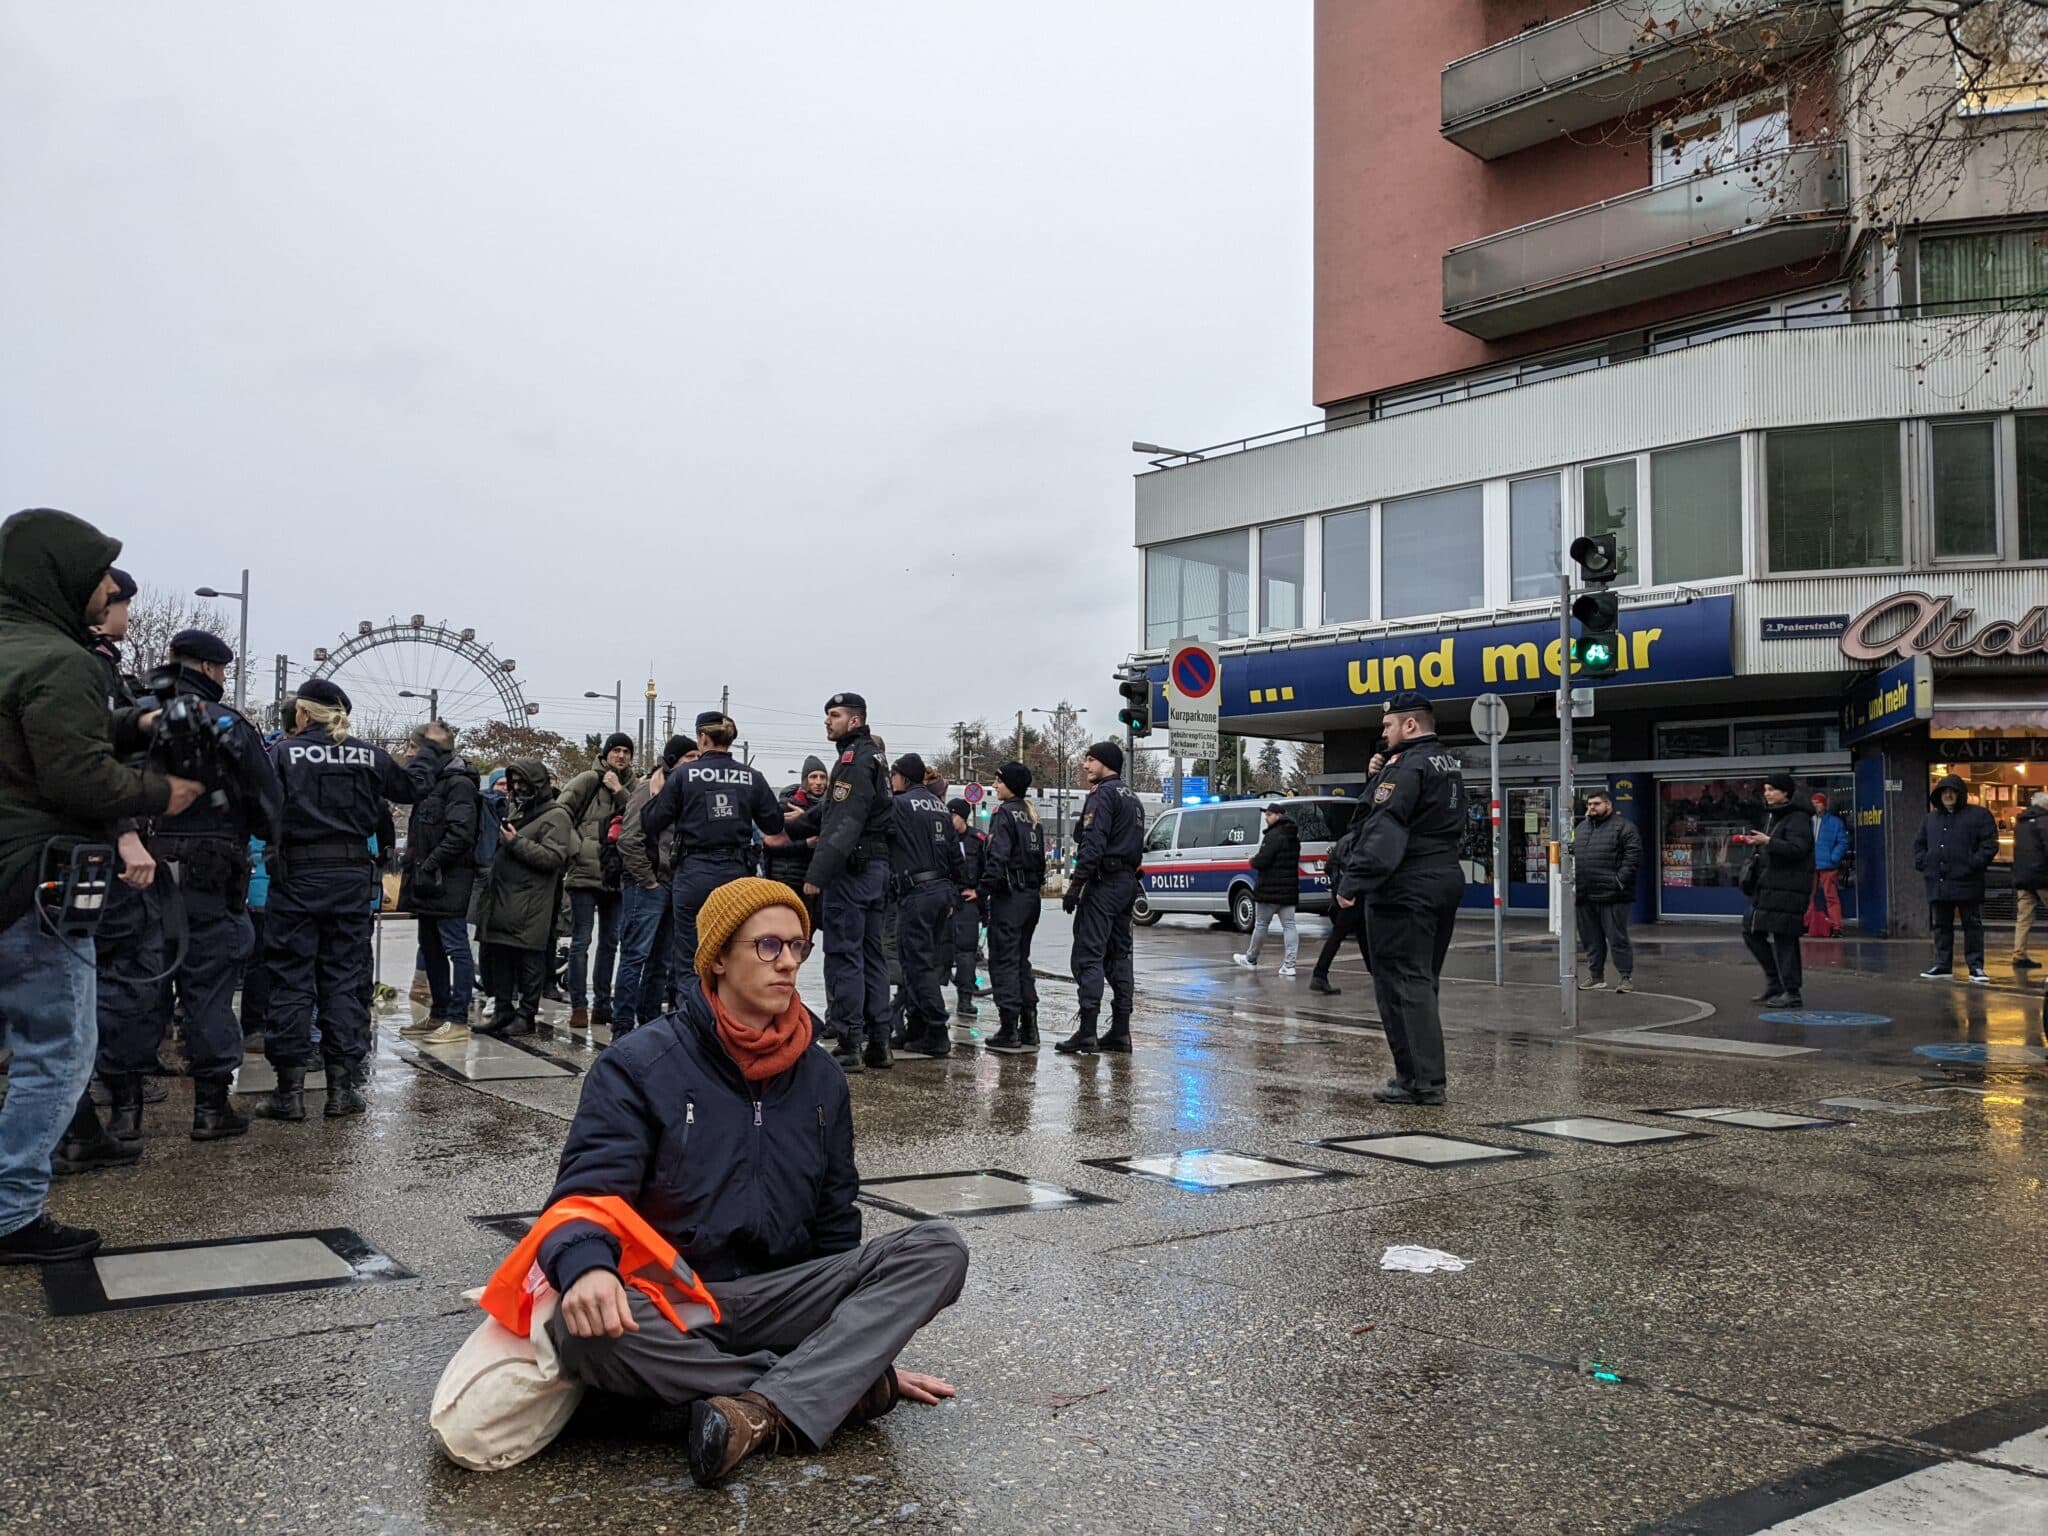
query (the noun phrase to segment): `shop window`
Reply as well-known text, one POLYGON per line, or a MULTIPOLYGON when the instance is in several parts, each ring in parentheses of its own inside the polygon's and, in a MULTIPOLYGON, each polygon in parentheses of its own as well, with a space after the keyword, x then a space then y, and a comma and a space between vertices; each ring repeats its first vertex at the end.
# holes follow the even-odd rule
POLYGON ((1937 557, 1994 557, 1998 554, 1997 497, 1998 462, 1996 424, 1989 421, 1933 424, 1930 429, 1935 551, 1937 557))
POLYGON ((1659 759, 1707 758, 1725 758, 1733 755, 1732 728, 1729 724, 1688 724, 1659 725, 1656 729, 1656 754, 1659 759))
POLYGON ((1618 581, 1623 585, 1636 585, 1640 579, 1638 559, 1638 486, 1636 461, 1632 458, 1585 468, 1582 472, 1584 532, 1589 536, 1611 533, 1617 536, 1618 581))
POLYGON ((1734 725, 1734 756, 1781 756, 1839 751, 1839 727, 1833 719, 1814 717, 1809 719, 1772 721, 1734 725))
POLYGON ((1161 647, 1183 638, 1212 642, 1246 637, 1249 631, 1249 532, 1241 530, 1153 546, 1146 551, 1146 629, 1148 646, 1161 647))
POLYGON ((1389 501, 1381 508, 1384 569, 1401 573, 1382 593, 1382 617, 1395 618, 1476 609, 1484 605, 1484 537, 1481 487, 1472 486, 1389 501))
MULTIPOLYGON (((1767 826, 1762 775, 1662 780, 1658 784, 1661 909, 1666 914, 1738 915, 1746 904, 1740 894, 1739 877, 1753 850, 1734 838, 1767 826)), ((1835 813, 1845 815, 1853 802, 1853 779, 1848 773, 1799 776, 1794 801, 1805 805, 1814 792, 1826 794, 1835 813)))
POLYGON ((1655 581, 1662 584, 1690 582, 1742 574, 1742 482, 1740 441, 1732 438, 1657 452, 1651 455, 1652 546, 1655 581))
POLYGON ((1921 237, 1918 243, 1919 289, 1923 314, 1936 317, 2015 307, 2033 308, 2048 305, 2048 228, 2023 229, 1921 237))
POLYGON ((1302 603, 1305 577, 1304 523, 1298 522, 1262 528, 1259 535, 1260 603, 1260 631, 1296 630, 1303 625, 1302 603))
POLYGON ((1558 594, 1561 562, 1561 479, 1554 475, 1512 481, 1510 489, 1511 600, 1518 601, 1554 597, 1558 594))
POLYGON ((2023 415, 2015 419, 2018 468, 2019 558, 2029 560, 2048 559, 2048 415, 2023 415))
POLYGON ((1766 444, 1769 565, 1773 573, 1854 569, 1902 564, 1902 524, 1897 424, 1879 424, 1768 433, 1766 444))
POLYGON ((1372 617, 1371 602, 1373 570, 1371 516, 1369 508, 1325 516, 1322 521, 1323 545, 1323 586, 1322 623, 1327 624, 1367 620, 1372 617))

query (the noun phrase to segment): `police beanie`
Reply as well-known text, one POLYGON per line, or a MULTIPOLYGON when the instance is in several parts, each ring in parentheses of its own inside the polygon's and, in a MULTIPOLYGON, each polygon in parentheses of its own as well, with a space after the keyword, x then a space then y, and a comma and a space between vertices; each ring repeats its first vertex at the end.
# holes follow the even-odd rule
POLYGON ((636 750, 636 744, 633 738, 622 732, 615 732, 606 738, 603 749, 605 753, 622 747, 630 751, 636 750))
POLYGON ((234 662, 234 652, 226 642, 210 632, 194 628, 189 628, 174 634, 167 649, 172 656, 186 658, 202 663, 226 666, 234 662))
POLYGON ((346 713, 352 709, 348 695, 335 683, 326 678, 307 678, 295 691, 296 697, 326 707, 339 709, 346 713))
POLYGON ((913 785, 920 784, 924 781, 926 770, 921 756, 915 753, 906 753, 899 758, 892 767, 892 772, 902 776, 913 785))
POLYGON ((965 820, 971 820, 973 815, 973 807, 966 799, 956 797, 948 802, 947 808, 950 813, 958 816, 965 820))
POLYGON ((1121 774, 1124 761, 1122 747, 1113 741, 1102 741, 1088 747, 1085 754, 1111 770, 1112 774, 1121 774))
POLYGON ((809 913, 799 894, 784 882, 749 876, 730 881, 714 889, 705 899, 697 917, 698 939, 693 969, 708 990, 714 964, 736 932, 755 914, 776 906, 785 906, 798 915, 806 939, 811 933, 809 913))
POLYGON ((139 590, 138 585, 131 575, 118 567, 109 567, 107 574, 115 580, 116 590, 111 601, 115 603, 131 601, 139 590))
POLYGON ((1033 781, 1032 773, 1024 764, 1014 761, 1002 764, 996 771, 997 778, 1015 795, 1021 796, 1027 793, 1033 781))

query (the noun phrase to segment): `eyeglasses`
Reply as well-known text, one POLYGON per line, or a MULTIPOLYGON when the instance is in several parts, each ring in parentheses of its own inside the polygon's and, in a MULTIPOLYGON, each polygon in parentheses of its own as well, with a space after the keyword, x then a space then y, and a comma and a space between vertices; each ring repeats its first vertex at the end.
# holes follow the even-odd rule
POLYGON ((753 950, 762 962, 772 964, 786 951, 792 955, 798 964, 805 962, 814 949, 814 941, 807 939, 786 939, 771 935, 758 938, 753 942, 753 950))

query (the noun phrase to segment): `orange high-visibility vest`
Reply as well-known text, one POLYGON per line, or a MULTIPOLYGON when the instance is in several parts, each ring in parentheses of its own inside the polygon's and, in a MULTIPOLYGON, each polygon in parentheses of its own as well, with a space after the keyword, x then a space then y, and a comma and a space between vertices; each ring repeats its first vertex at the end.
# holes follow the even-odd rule
POLYGON ((548 1207, 487 1283, 479 1304, 490 1316, 519 1337, 529 1337, 535 1296, 549 1282, 537 1261, 540 1244, 552 1232, 572 1221, 589 1222, 604 1229, 620 1246, 619 1274, 624 1285, 645 1295, 679 1331, 721 1320, 718 1301, 673 1248, 619 1196, 568 1196, 548 1207), (681 1303, 680 1313, 668 1295, 671 1291, 681 1303))

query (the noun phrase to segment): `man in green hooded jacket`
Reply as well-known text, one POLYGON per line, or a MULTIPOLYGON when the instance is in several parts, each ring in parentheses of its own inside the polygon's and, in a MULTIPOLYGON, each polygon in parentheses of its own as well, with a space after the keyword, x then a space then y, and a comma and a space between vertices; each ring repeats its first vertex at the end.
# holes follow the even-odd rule
MULTIPOLYGON (((39 887, 57 878, 77 846, 115 843, 120 818, 184 810, 204 791, 198 782, 124 765, 117 753, 139 751, 156 716, 131 708, 111 711, 106 670, 88 646, 118 587, 108 572, 122 545, 83 521, 60 511, 35 508, 0 522, 0 1043, 12 1050, 7 1096, 0 1106, 0 1263, 39 1263, 87 1256, 99 1247, 98 1233, 57 1224, 44 1209, 54 1152, 91 1077, 97 1040, 94 942, 61 934, 38 896, 39 887)), ((122 876, 139 885, 149 872, 130 870, 122 876)))

